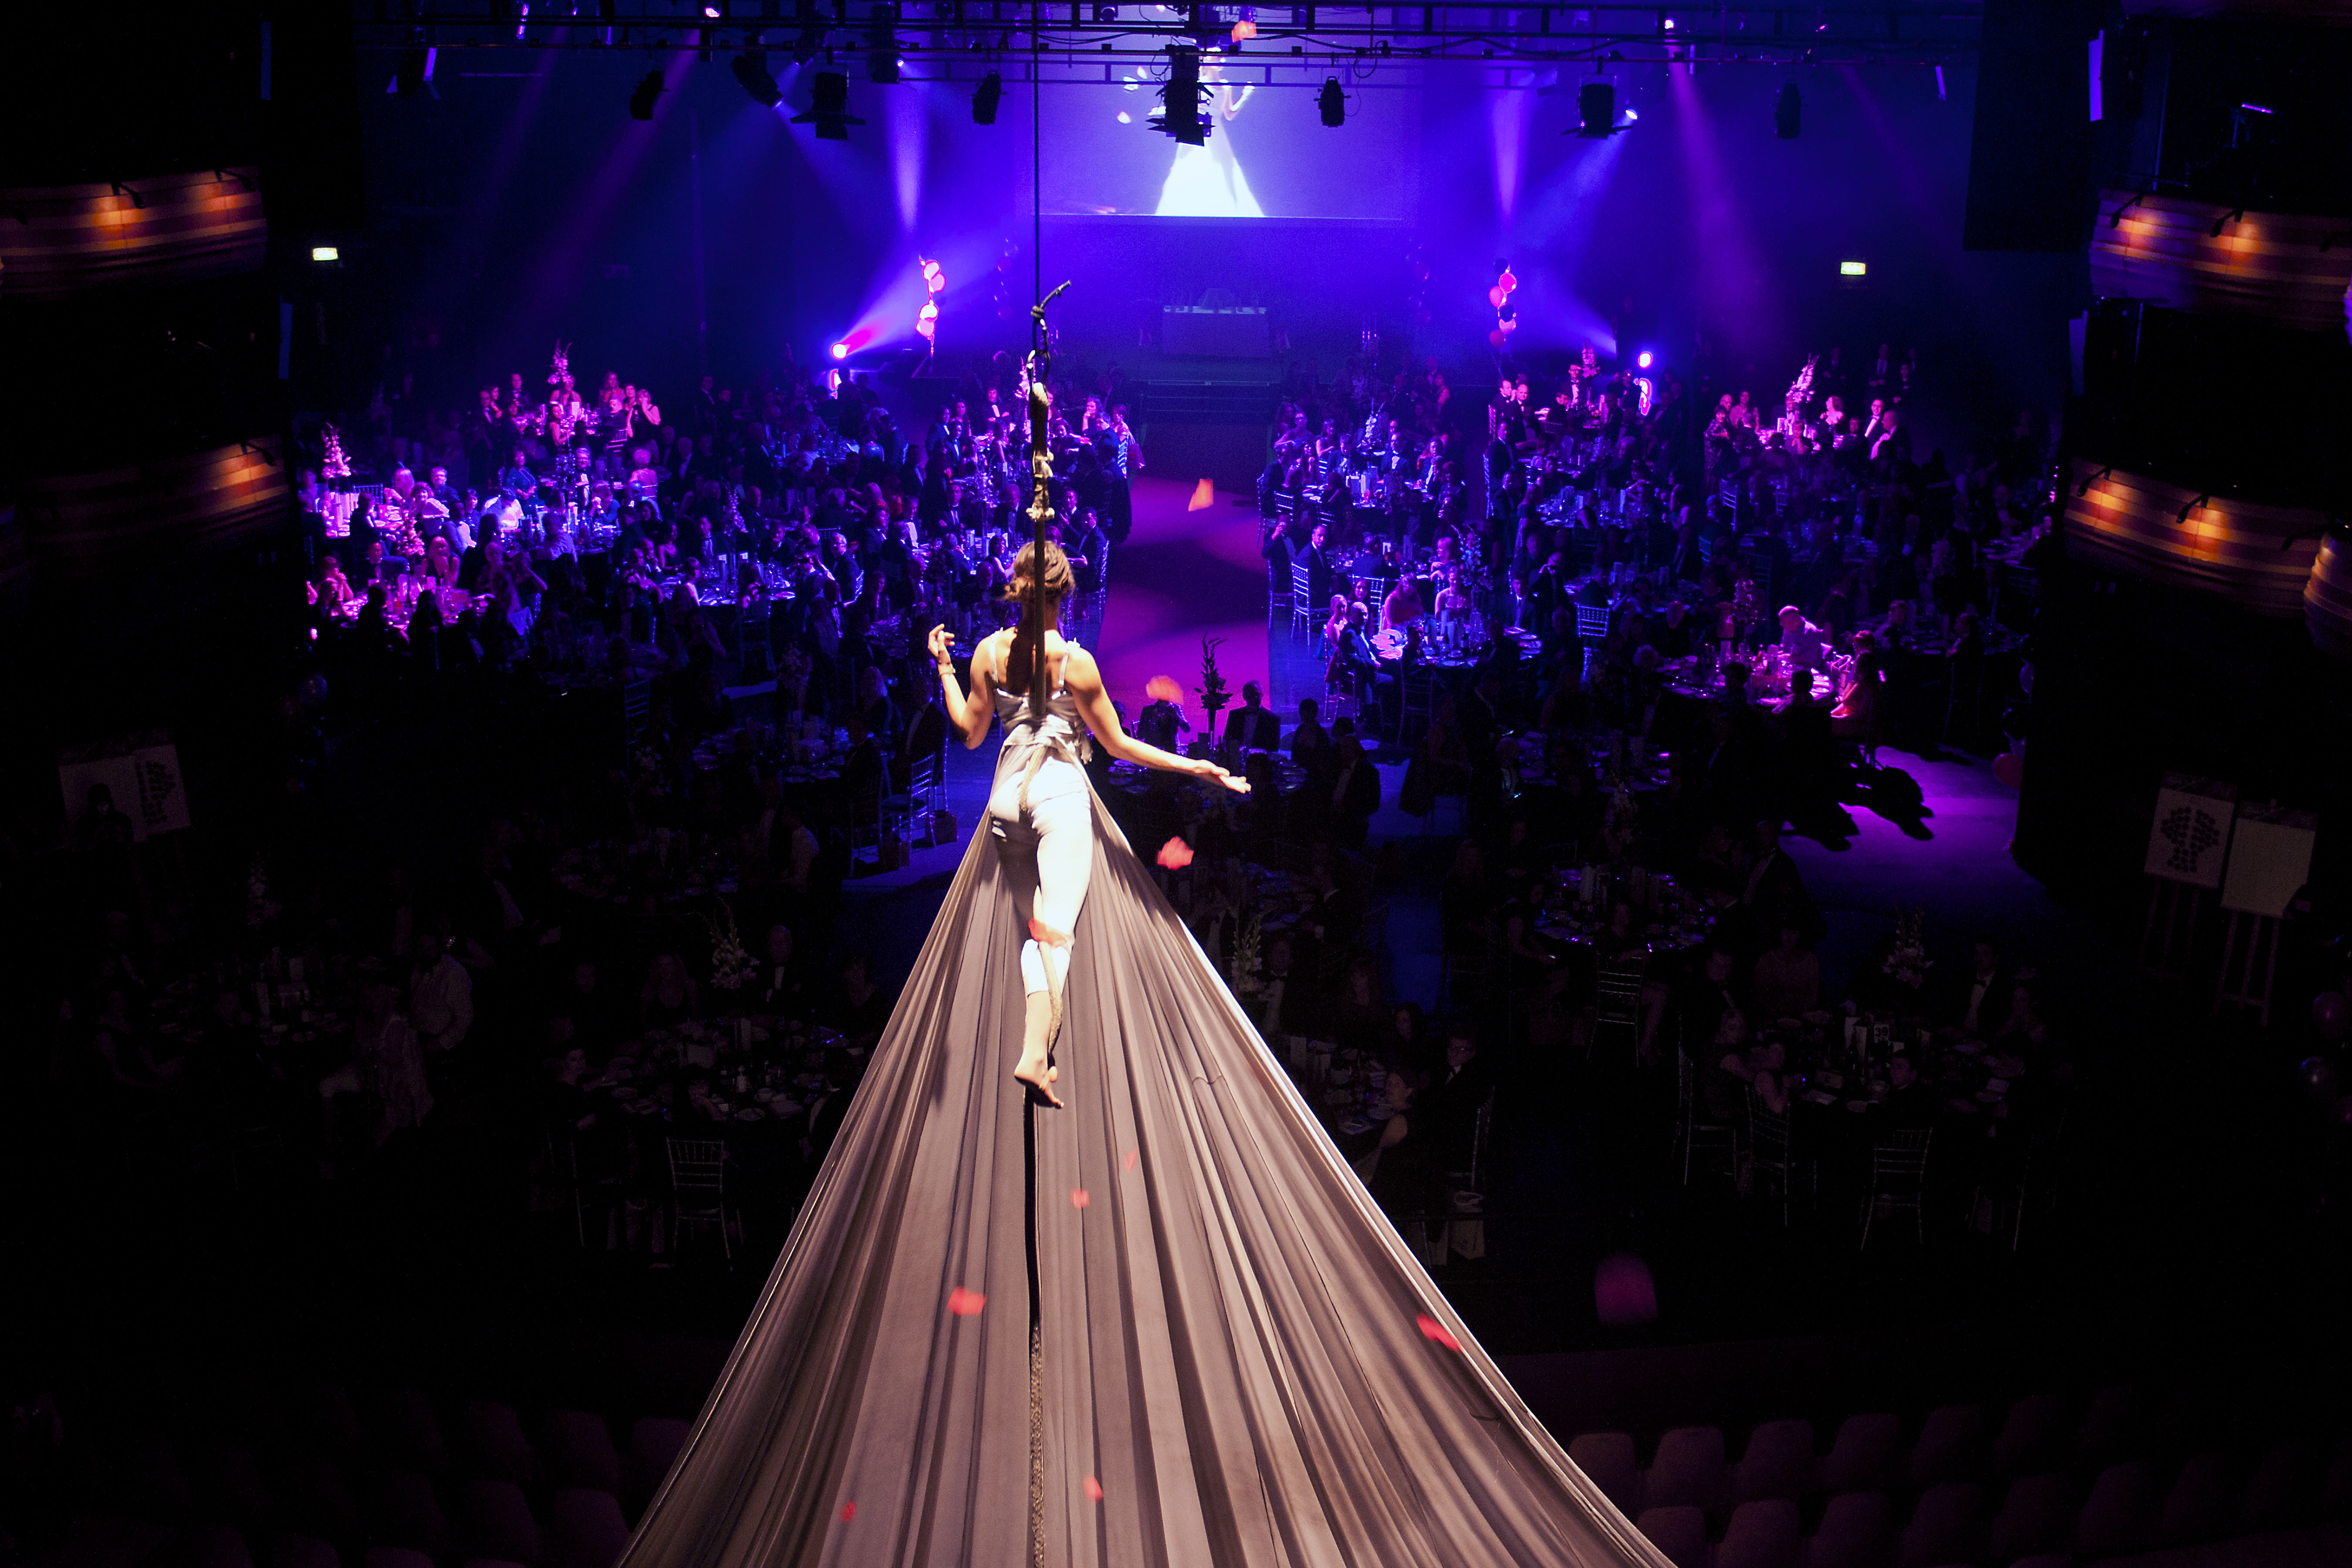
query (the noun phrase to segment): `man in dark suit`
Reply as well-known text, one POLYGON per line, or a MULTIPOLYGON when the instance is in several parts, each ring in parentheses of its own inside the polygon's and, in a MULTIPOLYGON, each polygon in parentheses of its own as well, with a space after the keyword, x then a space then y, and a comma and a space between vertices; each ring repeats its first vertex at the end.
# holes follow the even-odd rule
POLYGON ((1906 1131, 1933 1128, 1944 1109, 1943 1095, 1919 1077, 1914 1065, 1906 1055, 1895 1054, 1888 1063, 1890 1088, 1879 1110, 1889 1129, 1906 1131))
POLYGON ((1309 592, 1314 603, 1313 608, 1319 613, 1328 611, 1328 601, 1333 592, 1333 574, 1327 556, 1328 529, 1318 522, 1312 530, 1307 544, 1293 559, 1304 562, 1309 572, 1309 592))
MULTIPOLYGON (((1292 563, 1294 557, 1294 542, 1291 536, 1292 523, 1291 520, 1277 520, 1261 547, 1261 554, 1266 563, 1270 608, 1278 596, 1289 594, 1292 589, 1292 563)), ((1307 606, 1319 610, 1321 606, 1307 606)))
POLYGON ((1274 751, 1279 748, 1280 728, 1278 718, 1264 706, 1262 689, 1255 681, 1248 681, 1242 688, 1243 704, 1227 716, 1223 744, 1227 756, 1236 758, 1248 749, 1274 751))
POLYGON ((1425 1127, 1444 1172, 1466 1172, 1471 1170, 1477 1114, 1495 1091, 1495 1075, 1480 1062, 1473 1026, 1465 1021, 1453 1026, 1445 1043, 1444 1062, 1430 1086, 1415 1098, 1412 1118, 1417 1127, 1425 1127))
POLYGON ((1940 1011, 1948 1023, 1964 1037, 1980 1038, 1998 1027, 2007 1016, 2013 977, 2002 962, 1997 942, 1981 936, 1974 943, 1970 969, 1951 983, 1940 1011))

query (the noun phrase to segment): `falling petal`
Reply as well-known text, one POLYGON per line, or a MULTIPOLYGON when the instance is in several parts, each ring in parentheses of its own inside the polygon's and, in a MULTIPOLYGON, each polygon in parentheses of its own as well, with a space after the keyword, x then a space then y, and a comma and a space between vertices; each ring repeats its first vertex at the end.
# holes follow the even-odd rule
POLYGON ((1187 504, 1187 511, 1208 510, 1214 505, 1213 488, 1211 479, 1204 478, 1199 480, 1187 504))
POLYGON ((1182 689, 1177 680, 1164 675, 1151 677, 1146 683, 1146 695, 1156 700, 1162 700, 1181 705, 1183 698, 1182 689))
POLYGON ((1135 1168, 1139 1156, 1139 1151, 1131 1149, 1125 1152, 1123 1159, 1123 1165, 1125 1170, 1131 1171, 1135 1168))
POLYGON ((845 1522, 854 1520, 856 1512, 856 1503, 853 1500, 847 1500, 842 1505, 839 1517, 845 1522))
POLYGON ((971 1317, 979 1314, 984 1307, 986 1299, 983 1294, 959 1286, 951 1289, 946 1304, 950 1312, 961 1317, 971 1317))
POLYGON ((1156 858, 1157 864, 1165 869, 1179 870, 1188 867, 1194 860, 1194 850, 1181 837, 1171 837, 1160 847, 1156 858))
POLYGON ((1081 1210, 1088 1206, 1090 1200, 1087 1191, 1083 1188, 1076 1188, 1071 1191, 1070 1197, 1073 1206, 1081 1210))
POLYGON ((1095 1477, 1088 1475, 1084 1479, 1084 1490, 1089 1500, 1099 1503, 1103 1500, 1104 1494, 1102 1487, 1095 1477))
POLYGON ((1424 1313, 1417 1316, 1417 1325, 1425 1337, 1449 1350, 1459 1352, 1462 1348, 1459 1341, 1445 1326, 1430 1315, 1424 1313))

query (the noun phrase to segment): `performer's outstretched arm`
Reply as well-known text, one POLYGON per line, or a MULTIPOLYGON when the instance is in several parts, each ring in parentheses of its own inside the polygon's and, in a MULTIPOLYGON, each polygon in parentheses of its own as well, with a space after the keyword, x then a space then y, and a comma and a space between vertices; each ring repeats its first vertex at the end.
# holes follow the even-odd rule
POLYGON ((1157 769, 1218 782, 1236 793, 1249 793, 1250 784, 1209 760, 1185 757, 1163 750, 1125 733, 1102 683, 1099 668, 1090 652, 1071 645, 1065 655, 1064 680, 1091 733, 1113 758, 1157 769))
POLYGON ((971 685, 968 694, 960 685, 950 656, 954 637, 943 625, 932 627, 928 643, 942 684, 948 716, 968 750, 977 749, 989 735, 992 706, 992 678, 976 647, 971 666, 971 685))

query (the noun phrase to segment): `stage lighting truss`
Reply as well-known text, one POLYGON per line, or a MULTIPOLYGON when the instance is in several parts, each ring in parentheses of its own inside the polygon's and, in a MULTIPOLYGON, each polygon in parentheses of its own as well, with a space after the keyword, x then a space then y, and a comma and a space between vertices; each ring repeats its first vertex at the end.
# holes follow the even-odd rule
POLYGON ((1406 7, 1140 5, 1090 0, 1066 6, 1021 7, 1018 17, 952 0, 922 37, 896 38, 901 7, 889 2, 853 6, 845 0, 797 0, 790 9, 762 3, 756 21, 742 4, 709 6, 667 0, 598 0, 590 24, 584 5, 517 31, 514 0, 434 0, 427 29, 407 7, 362 7, 352 25, 361 50, 394 58, 423 46, 552 49, 664 48, 784 45, 801 64, 815 60, 835 31, 863 41, 878 79, 896 79, 901 60, 921 79, 971 80, 1018 59, 1050 81, 1087 79, 1088 68, 1166 58, 1172 47, 1215 53, 1232 81, 1318 87, 1345 59, 1361 68, 1382 62, 1468 61, 1496 74, 1496 87, 1531 85, 1510 78, 1516 68, 1656 63, 1876 65, 1923 68, 1973 63, 1979 52, 1981 11, 1972 4, 1920 10, 1876 0, 1748 0, 1735 11, 1716 7, 1683 15, 1649 6, 1592 5, 1590 0, 1534 0, 1507 8, 1449 0, 1406 7), (759 30, 774 12, 791 18, 779 26, 759 30))

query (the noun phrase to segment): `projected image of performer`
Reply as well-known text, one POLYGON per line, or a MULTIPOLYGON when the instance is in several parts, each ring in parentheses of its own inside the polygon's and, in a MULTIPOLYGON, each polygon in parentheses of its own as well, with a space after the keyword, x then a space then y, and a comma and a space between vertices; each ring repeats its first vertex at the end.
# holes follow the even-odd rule
POLYGON ((1198 145, 1176 143, 1171 166, 1163 184, 1155 216, 1223 217, 1264 217, 1238 161, 1232 132, 1233 122, 1255 88, 1221 85, 1222 65, 1204 63, 1201 74, 1203 88, 1210 90, 1211 113, 1218 123, 1205 142, 1198 145))

